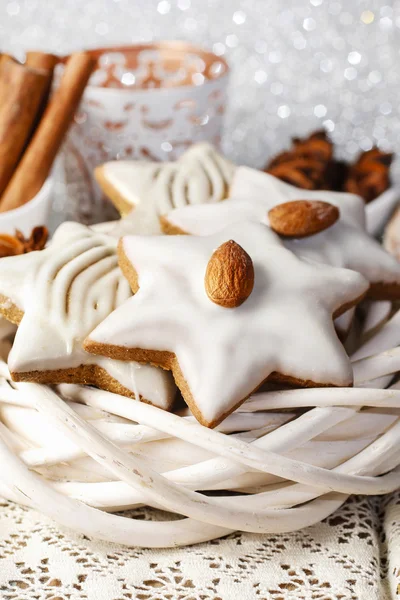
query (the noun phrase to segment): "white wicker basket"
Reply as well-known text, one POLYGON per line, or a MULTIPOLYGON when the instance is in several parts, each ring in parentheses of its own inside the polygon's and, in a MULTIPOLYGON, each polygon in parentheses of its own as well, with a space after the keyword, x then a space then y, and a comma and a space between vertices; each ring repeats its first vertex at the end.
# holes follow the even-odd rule
MULTIPOLYGON (((376 325, 387 313, 387 303, 373 303, 365 323, 364 340, 369 336, 363 358, 354 361, 355 387, 272 391, 255 394, 215 430, 205 429, 188 414, 178 416, 120 396, 92 388, 65 384, 55 391, 48 386, 10 382, 5 362, 0 362, 0 495, 38 510, 63 525, 89 536, 132 546, 155 547, 183 546, 216 538, 236 530, 271 533, 291 531, 316 523, 336 510, 350 494, 386 494, 400 486, 400 387, 395 384, 386 390, 400 364, 400 311, 386 325, 376 325), (144 521, 113 513, 145 504, 172 513, 168 520, 144 521)), ((4 359, 9 347, 10 326, 2 322, 1 351, 4 359)))

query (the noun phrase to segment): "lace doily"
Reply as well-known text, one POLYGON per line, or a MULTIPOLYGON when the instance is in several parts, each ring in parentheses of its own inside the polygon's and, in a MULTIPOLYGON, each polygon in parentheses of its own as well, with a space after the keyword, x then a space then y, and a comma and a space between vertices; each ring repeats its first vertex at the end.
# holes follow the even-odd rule
MULTIPOLYGON (((234 534, 219 540, 187 548, 158 551, 133 548, 129 549, 88 539, 61 528, 35 511, 5 501, 0 504, 0 599, 5 600, 134 600, 226 600, 230 598, 272 600, 388 600, 400 594, 400 492, 386 497, 353 497, 323 523, 292 534, 270 535, 234 534)), ((135 518, 151 519, 150 510, 140 509, 135 511, 135 518)))

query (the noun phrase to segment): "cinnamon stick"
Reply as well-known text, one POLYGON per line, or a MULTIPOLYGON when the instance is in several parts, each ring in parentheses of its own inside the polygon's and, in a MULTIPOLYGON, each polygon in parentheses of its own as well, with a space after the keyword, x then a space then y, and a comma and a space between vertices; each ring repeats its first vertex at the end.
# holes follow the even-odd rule
MULTIPOLYGON (((0 53, 0 74, 3 68, 3 67, 8 61, 12 61, 17 64, 20 64, 20 62, 9 54, 2 53, 1 55, 0 53)), ((6 95, 5 83, 1 77, 0 78, 0 102, 1 104, 1 99, 5 97, 6 95)))
POLYGON ((72 54, 67 63, 60 84, 51 99, 45 111, 41 121, 10 182, 0 200, 0 212, 13 209, 27 202, 35 196, 42 186, 49 173, 58 150, 71 123, 82 96, 85 87, 95 64, 95 60, 88 54, 84 52, 72 54))
POLYGON ((2 56, 0 67, 0 194, 4 191, 11 178, 35 124, 37 115, 48 87, 50 74, 42 69, 34 69, 23 65, 9 57, 2 56))
POLYGON ((39 51, 28 51, 26 54, 26 59, 25 64, 33 68, 39 68, 48 70, 53 71, 54 67, 59 61, 59 57, 53 54, 39 51))
POLYGON ((59 57, 53 54, 39 51, 28 51, 26 54, 25 64, 30 67, 35 68, 44 69, 48 72, 49 76, 48 86, 43 98, 35 120, 34 130, 37 127, 44 113, 50 96, 52 86, 54 69, 60 59, 59 57))
POLYGON ((0 66, 3 61, 13 60, 11 61, 13 61, 20 64, 20 61, 19 61, 14 57, 6 53, 0 53, 0 66))

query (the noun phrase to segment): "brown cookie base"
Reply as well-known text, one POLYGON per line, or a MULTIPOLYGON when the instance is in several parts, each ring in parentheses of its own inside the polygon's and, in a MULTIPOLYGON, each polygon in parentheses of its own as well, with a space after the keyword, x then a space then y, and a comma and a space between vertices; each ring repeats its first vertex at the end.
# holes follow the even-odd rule
MULTIPOLYGON (((135 394, 109 375, 105 369, 95 364, 89 365, 82 365, 72 368, 41 371, 15 372, 11 372, 12 379, 17 382, 31 382, 54 385, 64 383, 70 383, 94 386, 104 390, 135 399, 135 394)), ((17 325, 21 322, 24 312, 15 305, 6 297, 0 295, 0 314, 9 321, 17 325)), ((152 404, 151 401, 140 396, 140 401, 145 403, 152 404)), ((173 401, 167 409, 172 409, 173 401)))
MULTIPOLYGON (((148 350, 139 348, 130 348, 94 342, 93 340, 87 339, 84 343, 84 349, 93 354, 105 356, 118 360, 131 361, 133 360, 140 363, 148 364, 172 371, 175 382, 188 406, 195 417, 202 425, 208 428, 213 428, 220 424, 226 417, 234 411, 247 399, 263 385, 267 382, 271 382, 285 384, 294 387, 309 388, 320 387, 338 387, 330 383, 320 383, 309 380, 302 380, 274 371, 257 386, 228 411, 215 420, 208 421, 204 418, 197 405, 187 382, 184 377, 177 359, 174 353, 167 351, 148 350)), ((352 387, 353 384, 350 380, 346 387, 352 387)))
POLYGON ((167 235, 188 235, 188 233, 177 226, 171 223, 166 215, 162 215, 159 219, 162 232, 167 235))
POLYGON ((109 181, 104 171, 105 171, 104 166, 98 166, 94 171, 94 175, 96 180, 99 184, 102 190, 106 196, 110 199, 121 215, 123 217, 127 216, 135 207, 135 206, 128 202, 124 197, 109 181))
POLYGON ((139 287, 138 282, 138 278, 136 270, 133 267, 126 255, 123 248, 123 237, 119 241, 117 249, 118 258, 119 266, 123 274, 127 280, 130 286, 134 295, 138 291, 139 287))
MULTIPOLYGON (((70 383, 95 386, 108 391, 132 398, 136 398, 134 394, 114 379, 100 366, 92 364, 90 365, 81 365, 75 368, 60 369, 41 371, 17 372, 11 372, 12 381, 21 382, 31 382, 54 385, 64 383, 70 383)), ((140 395, 140 400, 150 403, 148 400, 144 399, 140 395)))
MULTIPOLYGON (((103 390, 133 399, 136 399, 135 394, 110 376, 105 369, 96 365, 93 364, 89 365, 81 365, 75 368, 42 371, 16 372, 11 373, 12 380, 18 382, 31 382, 54 385, 64 383, 68 383, 94 386, 103 390)), ((152 405, 151 401, 139 394, 139 401, 152 405)), ((169 405, 167 410, 171 409, 173 402, 169 405)))
POLYGON ((4 317, 7 320, 11 322, 16 325, 19 325, 21 321, 24 314, 22 310, 17 307, 10 299, 0 294, 0 315, 4 317))

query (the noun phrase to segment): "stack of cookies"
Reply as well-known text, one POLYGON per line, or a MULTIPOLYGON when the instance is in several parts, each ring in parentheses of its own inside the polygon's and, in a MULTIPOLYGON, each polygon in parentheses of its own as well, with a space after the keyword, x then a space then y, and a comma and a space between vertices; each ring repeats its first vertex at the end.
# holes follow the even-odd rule
MULTIPOLYGON (((278 177, 277 164, 266 172, 234 166, 206 143, 192 148, 175 164, 129 163, 103 165, 96 174, 102 186, 124 213, 132 206, 132 212, 119 223, 99 228, 64 222, 45 249, 0 259, 0 313, 19 327, 8 360, 13 380, 49 383, 80 383, 105 389, 172 411, 180 395, 198 421, 206 427, 214 427, 264 384, 302 387, 353 386, 353 370, 343 342, 354 322, 355 311, 363 300, 388 303, 400 299, 400 264, 367 233, 365 225, 365 201, 357 194, 320 188, 327 177, 327 167, 312 167, 313 186, 296 187, 278 177)), ((317 147, 321 162, 333 160, 327 139, 320 135, 312 139, 313 152, 317 147)))

